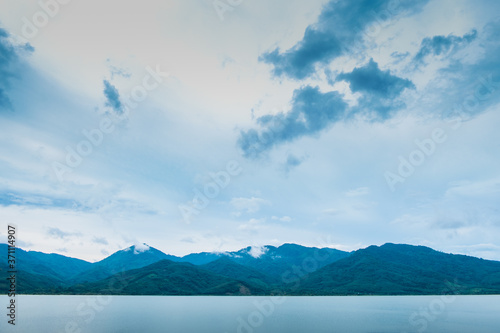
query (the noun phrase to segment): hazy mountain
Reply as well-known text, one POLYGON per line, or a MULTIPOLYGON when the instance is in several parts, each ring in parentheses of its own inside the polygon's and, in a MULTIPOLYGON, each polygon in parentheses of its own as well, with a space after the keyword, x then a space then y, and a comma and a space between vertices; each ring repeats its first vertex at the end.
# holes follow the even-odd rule
MULTIPOLYGON (((16 269, 32 274, 45 276, 57 281, 62 282, 66 281, 90 268, 92 264, 86 261, 57 254, 49 254, 33 251, 25 251, 17 247, 15 252, 16 262, 16 269)), ((7 244, 0 244, 0 262, 7 263, 7 244)))
POLYGON ((265 289, 247 282, 239 281, 223 276, 216 274, 189 263, 179 263, 168 260, 162 260, 155 263, 139 269, 135 269, 116 274, 100 281, 73 286, 66 291, 70 293, 85 294, 112 294, 135 295, 245 295, 266 294, 265 289))
MULTIPOLYGON (((382 246, 373 246, 350 253, 326 248, 320 249, 291 244, 285 244, 279 247, 268 246, 260 248, 248 247, 238 251, 214 254, 200 253, 187 256, 189 260, 196 262, 211 261, 202 265, 180 262, 183 258, 168 255, 147 245, 129 247, 93 264, 80 260, 57 255, 16 249, 18 291, 22 293, 41 293, 54 294, 67 293, 86 294, 99 293, 159 295, 234 295, 282 293, 300 295, 362 295, 375 294, 382 295, 459 293, 464 294, 500 294, 500 262, 438 252, 427 247, 398 244, 386 244, 382 246), (110 286, 116 288, 109 292, 110 286)), ((0 244, 0 290, 7 290, 6 269, 6 244, 0 244)))
POLYGON ((325 266, 340 259, 347 257, 351 253, 329 248, 324 248, 306 247, 294 244, 284 244, 278 247, 270 246, 265 246, 260 248, 248 247, 235 252, 211 253, 205 253, 192 254, 184 257, 180 260, 190 262, 194 264, 207 263, 218 259, 222 257, 226 257, 241 265, 252 268, 275 279, 281 280, 283 275, 297 269, 306 270, 310 272, 325 266))
MULTIPOLYGON (((60 280, 47 276, 39 274, 34 274, 18 269, 16 273, 16 293, 28 294, 47 293, 58 293, 62 291, 63 284, 60 280)), ((10 286, 10 281, 6 279, 11 275, 8 272, 8 266, 4 262, 0 262, 0 293, 7 293, 10 286)))
POLYGON ((231 259, 227 257, 223 257, 217 260, 216 260, 204 265, 200 265, 199 267, 217 274, 223 276, 233 279, 241 281, 248 282, 261 287, 265 289, 271 289, 275 285, 279 284, 279 280, 271 277, 271 276, 262 273, 254 269, 238 264, 231 259))
POLYGON ((187 262, 196 265, 203 265, 214 261, 224 257, 227 257, 230 252, 223 252, 219 253, 211 252, 202 252, 200 253, 193 253, 182 257, 180 261, 185 262, 187 262))
POLYGON ((117 273, 133 269, 140 268, 165 259, 176 261, 180 260, 180 258, 166 254, 150 246, 144 244, 141 246, 132 246, 123 250, 118 251, 104 259, 91 265, 91 267, 71 280, 71 284, 98 281, 117 273))
POLYGON ((305 280, 294 283, 294 293, 330 295, 345 294, 376 294, 380 295, 411 294, 440 294, 447 293, 480 294, 500 293, 500 262, 480 259, 468 256, 442 253, 427 247, 388 243, 382 246, 371 246, 365 249, 358 250, 348 257, 331 264, 311 274, 305 280), (454 283, 455 289, 451 288, 454 283))

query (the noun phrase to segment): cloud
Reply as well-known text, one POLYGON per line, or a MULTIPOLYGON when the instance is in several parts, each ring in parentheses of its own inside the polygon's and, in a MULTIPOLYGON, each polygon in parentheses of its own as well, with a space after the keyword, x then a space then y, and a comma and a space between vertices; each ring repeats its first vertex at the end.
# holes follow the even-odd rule
POLYGON ((265 226, 263 224, 265 221, 265 219, 258 219, 252 218, 247 222, 239 225, 238 229, 244 231, 251 233, 256 233, 265 226))
POLYGON ((374 23, 397 15, 402 12, 413 13, 427 3, 427 0, 402 0, 396 3, 392 0, 363 0, 359 1, 345 0, 336 1, 332 0, 325 5, 316 23, 307 27, 302 40, 286 51, 282 51, 278 48, 263 54, 258 60, 273 65, 272 74, 277 77, 284 76, 299 80, 305 79, 315 73, 317 65, 326 65, 336 58, 344 54, 354 47, 357 41, 361 41, 364 31, 374 23))
POLYGON ((92 240, 92 242, 98 244, 107 245, 109 244, 106 238, 104 237, 94 237, 92 240))
POLYGON ((233 198, 230 203, 236 209, 240 211, 244 211, 247 213, 253 213, 258 212, 263 205, 268 205, 272 204, 268 201, 261 198, 252 197, 250 198, 243 198, 239 197, 241 198, 233 198))
POLYGON ((440 101, 433 106, 443 117, 462 120, 466 120, 483 112, 500 101, 500 59, 498 55, 500 52, 500 20, 487 23, 479 35, 477 49, 473 50, 473 59, 461 60, 453 60, 449 65, 438 72, 439 76, 435 79, 437 83, 431 86, 432 90, 427 91, 426 98, 431 98, 440 101), (441 80, 447 83, 442 85, 441 80))
POLYGON ((500 246, 490 243, 478 243, 480 244, 463 245, 453 246, 452 248, 454 249, 453 253, 457 253, 457 252, 481 258, 497 258, 500 251, 500 246))
POLYGON ((48 229, 47 233, 48 235, 53 237, 54 238, 64 239, 75 236, 81 236, 82 234, 78 232, 65 232, 58 228, 52 228, 52 227, 48 229))
POLYGON ((272 220, 275 220, 283 222, 291 222, 291 217, 287 216, 280 217, 274 216, 272 216, 272 220))
POLYGON ((114 110, 120 114, 123 112, 123 106, 120 100, 120 96, 118 91, 115 86, 112 85, 109 81, 105 80, 103 81, 104 85, 104 90, 103 92, 106 98, 106 103, 105 105, 110 107, 114 110))
POLYGON ((33 194, 15 193, 9 192, 11 193, 0 193, 0 205, 4 205, 6 206, 11 205, 30 206, 34 206, 43 207, 50 206, 50 207, 54 205, 54 200, 50 198, 33 194))
MULTIPOLYGON (((18 247, 20 247, 24 249, 27 249, 32 247, 33 245, 34 244, 28 241, 17 240, 16 242, 18 247)), ((7 238, 6 239, 7 241, 7 238)))
POLYGON ((456 50, 469 44, 477 38, 477 30, 472 30, 471 32, 460 37, 451 34, 447 36, 435 36, 431 38, 428 37, 422 40, 419 51, 418 52, 413 59, 416 66, 420 65, 424 63, 424 59, 429 56, 435 56, 444 55, 448 54, 454 50, 456 50))
POLYGON ((404 107, 404 103, 396 100, 405 89, 415 89, 415 85, 410 80, 401 78, 391 74, 389 70, 382 71, 376 62, 372 59, 364 66, 356 68, 351 73, 342 73, 337 76, 337 81, 344 81, 348 82, 352 92, 358 92, 363 94, 359 101, 359 106, 362 108, 352 114, 356 114, 360 111, 368 111, 376 119, 386 119, 390 117, 394 111, 404 107))
POLYGON ((369 192, 370 192, 368 187, 362 187, 347 191, 345 194, 348 198, 349 197, 363 196, 369 194, 369 192))
POLYGON ((182 242, 189 243, 193 244, 196 243, 195 239, 192 237, 188 236, 187 237, 183 237, 183 238, 179 240, 182 242))
POLYGON ((334 35, 316 30, 308 26, 305 33, 302 41, 293 48, 283 53, 277 48, 273 51, 263 54, 258 60, 271 64, 275 67, 272 72, 274 76, 278 76, 286 75, 296 79, 303 79, 315 72, 315 66, 317 63, 322 64, 326 64, 331 60, 338 56, 342 53, 341 43, 334 35))
POLYGON ((138 254, 144 252, 149 251, 150 247, 147 244, 143 243, 137 243, 139 244, 134 244, 134 254, 138 254))
POLYGON ((360 92, 377 96, 381 98, 394 98, 400 95, 405 88, 414 88, 413 83, 409 80, 400 78, 391 74, 389 70, 383 71, 380 70, 377 63, 370 59, 369 63, 362 67, 355 68, 351 73, 342 73, 337 76, 337 80, 343 80, 348 81, 352 92, 360 92))
POLYGON ((107 62, 109 70, 111 75, 111 79, 114 79, 115 77, 116 76, 126 78, 130 78, 132 74, 127 70, 118 66, 112 64, 110 59, 107 59, 107 62))
POLYGON ((496 178, 473 181, 468 180, 455 182, 450 184, 441 197, 433 198, 432 202, 422 204, 417 208, 413 214, 403 214, 393 222, 400 223, 410 226, 422 226, 426 228, 431 228, 435 230, 443 230, 447 232, 463 232, 466 230, 479 230, 483 228, 491 231, 496 228, 500 227, 500 219, 498 215, 498 203, 500 199, 500 178, 496 178))
POLYGON ((470 199, 475 197, 484 202, 486 198, 494 196, 500 197, 500 178, 478 182, 474 182, 466 181, 451 185, 449 189, 445 193, 445 198, 468 197, 470 201, 470 199))
POLYGON ((11 101, 8 95, 8 91, 10 87, 10 80, 18 75, 18 71, 13 68, 18 63, 21 58, 20 54, 30 53, 34 51, 33 47, 29 44, 19 45, 13 45, 8 39, 10 34, 5 30, 0 27, 0 109, 12 110, 13 108, 11 101))
POLYGON ((85 211, 102 209, 103 205, 103 202, 96 203, 95 208, 92 204, 92 199, 86 199, 76 196, 72 198, 67 195, 67 194, 44 192, 40 190, 35 190, 32 192, 5 192, 0 191, 0 206, 12 206, 10 205, 29 207, 37 207, 46 209, 59 208, 85 211))
POLYGON ((256 258, 258 258, 265 254, 269 249, 265 246, 252 246, 249 251, 248 253, 253 257, 256 258))
POLYGON ((291 110, 287 113, 280 112, 273 115, 265 115, 258 118, 257 121, 261 128, 260 132, 254 129, 246 131, 241 131, 238 140, 238 145, 243 151, 244 156, 248 158, 256 158, 262 153, 281 143, 293 141, 303 136, 310 136, 318 133, 338 121, 344 119, 344 115, 347 105, 343 100, 340 94, 334 91, 325 93, 320 92, 318 87, 305 86, 294 91, 291 110))
POLYGON ((305 160, 305 156, 300 158, 292 154, 289 154, 284 164, 284 168, 285 174, 287 174, 293 169, 300 165, 305 160))
MULTIPOLYGON (((291 110, 287 113, 282 112, 262 116, 257 119, 257 123, 261 128, 260 132, 255 129, 239 132, 238 145, 243 151, 243 155, 248 158, 257 158, 264 152, 279 144, 292 141, 304 136, 314 135, 324 130, 334 123, 346 119, 347 104, 339 93, 335 91, 322 93, 318 87, 304 86, 294 91, 291 110)), ((348 111, 350 117, 359 114, 367 115, 369 119, 384 120, 392 116, 393 112, 402 108, 405 104, 397 99, 404 89, 415 88, 414 84, 409 80, 392 75, 389 70, 383 71, 379 69, 378 64, 371 59, 364 67, 355 68, 352 72, 339 74, 336 80, 343 80, 349 82, 351 91, 363 93, 359 101, 359 106, 348 111)), ((298 165, 302 162, 293 156, 289 156, 287 162, 288 170, 298 165)))
POLYGON ((336 216, 344 212, 340 209, 330 208, 322 211, 321 213, 326 216, 336 216))

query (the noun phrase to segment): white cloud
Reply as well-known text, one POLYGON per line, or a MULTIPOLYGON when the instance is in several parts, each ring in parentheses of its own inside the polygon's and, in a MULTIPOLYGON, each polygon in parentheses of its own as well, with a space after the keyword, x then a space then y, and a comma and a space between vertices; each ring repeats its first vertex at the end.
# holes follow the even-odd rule
POLYGON ((135 244, 134 249, 134 254, 138 254, 144 252, 149 251, 150 247, 147 244, 143 243, 137 243, 139 244, 135 244))
POLYGON ((269 249, 265 246, 252 246, 249 251, 248 253, 253 257, 256 258, 258 258, 265 254, 269 249))
POLYGON ((349 197, 363 196, 369 194, 370 192, 368 187, 361 187, 354 189, 350 190, 345 193, 346 196, 349 197))
POLYGON ((275 220, 283 222, 290 222, 292 220, 291 217, 287 216, 280 217, 276 216, 272 216, 272 220, 275 220))
POLYGON ((233 198, 230 203, 233 207, 239 211, 243 211, 247 213, 255 213, 259 211, 263 205, 270 205, 272 204, 268 201, 261 198, 254 197, 248 198, 238 197, 240 198, 233 198))
POLYGON ((263 228, 263 221, 264 223, 265 219, 258 219, 252 218, 247 222, 239 225, 239 229, 244 231, 255 232, 263 228))

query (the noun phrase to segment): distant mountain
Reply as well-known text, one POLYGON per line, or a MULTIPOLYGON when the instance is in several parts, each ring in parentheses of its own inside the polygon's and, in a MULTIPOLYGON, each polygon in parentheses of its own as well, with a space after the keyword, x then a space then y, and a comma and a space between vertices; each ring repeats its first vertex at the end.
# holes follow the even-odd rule
POLYGON ((155 263, 139 269, 135 269, 113 275, 103 280, 95 282, 77 285, 66 290, 66 293, 85 294, 152 295, 261 295, 266 294, 267 290, 261 287, 248 282, 240 281, 216 274, 189 263, 179 263, 168 260, 162 260, 155 263))
POLYGON ((88 269, 70 280, 72 284, 98 281, 117 273, 143 267, 157 262, 166 259, 174 261, 180 261, 179 257, 168 255, 152 247, 143 244, 141 247, 132 246, 123 250, 118 251, 106 258, 98 262, 92 264, 88 269))
POLYGON ((278 247, 270 246, 266 246, 257 249, 249 247, 234 252, 212 253, 206 253, 191 254, 182 258, 181 261, 187 261, 194 264, 203 264, 225 257, 229 258, 239 264, 256 270, 275 279, 281 281, 283 274, 294 270, 294 267, 304 270, 305 265, 309 273, 348 256, 351 253, 329 248, 324 248, 306 247, 294 244, 284 244, 278 247))
MULTIPOLYGON (((62 292, 64 283, 57 279, 52 278, 52 277, 39 274, 33 274, 29 272, 18 269, 16 275, 16 293, 27 294, 36 294, 40 293, 44 294, 49 293, 56 294, 62 292)), ((11 284, 7 279, 10 275, 8 272, 8 266, 4 262, 0 262, 0 293, 7 293, 11 284)))
MULTIPOLYGON (((32 274, 45 276, 57 282, 62 283, 83 272, 90 268, 92 264, 86 261, 57 254, 49 254, 33 251, 26 251, 19 248, 16 248, 15 256, 17 269, 32 274)), ((7 244, 0 244, 0 262, 7 263, 7 244)))
POLYGON ((238 264, 227 257, 223 257, 204 265, 198 266, 201 268, 219 275, 240 281, 247 282, 265 289, 272 289, 274 286, 279 284, 279 280, 271 277, 271 276, 264 274, 254 269, 238 264))
MULTIPOLYGON (((310 248, 294 244, 285 244, 279 247, 267 246, 260 248, 248 247, 238 251, 222 253, 197 253, 181 258, 169 255, 146 245, 129 247, 93 264, 80 260, 57 255, 16 249, 18 292, 40 294, 94 294, 167 295, 265 295, 276 294, 299 295, 416 295, 457 293, 462 294, 500 294, 500 262, 459 255, 448 254, 436 251, 427 247, 388 243, 381 246, 373 246, 350 253, 327 248, 310 248), (186 259, 203 265, 197 265, 181 261, 186 259)), ((0 244, 0 290, 7 290, 6 244, 0 244)))
POLYGON ((414 295, 451 293, 470 294, 500 294, 500 262, 481 259, 469 256, 448 254, 436 251, 428 247, 389 243, 382 246, 371 246, 365 249, 358 250, 348 257, 331 264, 309 275, 305 280, 295 284, 293 293, 319 295, 397 295, 410 294, 414 295))
POLYGON ((185 262, 187 262, 196 265, 203 265, 214 261, 224 257, 226 257, 232 252, 222 252, 218 253, 214 252, 202 252, 200 253, 193 253, 182 257, 180 261, 185 262))

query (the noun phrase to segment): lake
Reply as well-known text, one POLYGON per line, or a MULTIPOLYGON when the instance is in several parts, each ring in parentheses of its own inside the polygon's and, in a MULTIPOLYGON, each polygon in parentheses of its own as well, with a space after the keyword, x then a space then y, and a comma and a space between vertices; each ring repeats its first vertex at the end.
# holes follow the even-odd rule
POLYGON ((233 333, 271 332, 276 333, 327 333, 342 332, 387 333, 391 332, 498 333, 500 328, 500 296, 360 296, 338 297, 256 297, 180 296, 42 296, 20 295, 16 297, 16 326, 8 325, 6 315, 9 298, 2 294, 0 301, 2 310, 0 332, 49 333, 87 332, 96 333, 126 332, 233 333))

